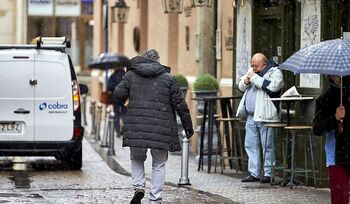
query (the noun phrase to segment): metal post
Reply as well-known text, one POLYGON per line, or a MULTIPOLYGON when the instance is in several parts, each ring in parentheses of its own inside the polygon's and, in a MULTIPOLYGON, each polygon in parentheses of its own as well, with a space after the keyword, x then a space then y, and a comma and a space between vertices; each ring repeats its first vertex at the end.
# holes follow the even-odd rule
POLYGON ((83 102, 82 105, 83 118, 84 120, 83 121, 85 127, 87 125, 86 112, 86 101, 87 95, 85 94, 83 94, 82 97, 83 102))
POLYGON ((112 156, 110 155, 115 155, 114 144, 114 117, 115 115, 113 111, 112 111, 109 116, 108 127, 109 144, 109 149, 108 147, 107 155, 112 156))
POLYGON ((108 147, 108 121, 111 110, 107 108, 106 110, 104 122, 104 128, 102 140, 100 146, 103 147, 108 147))
POLYGON ((184 185, 191 185, 188 177, 188 173, 189 155, 189 141, 190 141, 187 137, 184 130, 183 132, 182 130, 182 149, 181 166, 181 177, 178 184, 179 186, 184 185))
POLYGON ((101 124, 102 112, 102 105, 100 104, 99 103, 97 107, 97 111, 96 124, 97 122, 96 128, 95 141, 99 141, 100 139, 100 128, 101 124))
POLYGON ((95 122, 96 107, 96 103, 93 99, 91 102, 90 110, 91 118, 91 133, 90 131, 91 136, 95 135, 96 134, 95 125, 96 127, 95 122))

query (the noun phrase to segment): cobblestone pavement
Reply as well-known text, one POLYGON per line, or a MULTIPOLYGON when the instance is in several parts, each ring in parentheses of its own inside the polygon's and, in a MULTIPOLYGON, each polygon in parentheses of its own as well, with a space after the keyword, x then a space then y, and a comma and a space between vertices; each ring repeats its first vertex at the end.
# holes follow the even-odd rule
MULTIPOLYGON (((52 157, 15 157, 17 158, 7 157, 1 158, 0 185, 0 203, 49 203, 66 204, 71 203, 82 204, 89 203, 93 204, 98 203, 111 203, 122 204, 129 203, 131 199, 133 191, 131 187, 131 177, 119 174, 112 170, 93 149, 88 142, 84 139, 83 148, 83 167, 81 171, 75 171, 67 170, 66 166, 52 157), (14 170, 14 166, 22 166, 21 170, 14 170)), ((233 201, 214 195, 210 195, 189 189, 166 185, 165 190, 166 197, 163 203, 230 203, 233 201)), ((147 194, 142 203, 148 203, 147 194)))
MULTIPOLYGON (((213 168, 209 175, 205 169, 202 171, 197 171, 197 164, 193 155, 191 155, 189 162, 189 177, 191 184, 190 186, 186 186, 186 188, 192 189, 212 195, 222 196, 231 200, 230 203, 245 203, 249 204, 262 203, 273 203, 278 204, 282 203, 291 204, 297 203, 318 204, 326 204, 330 203, 330 194, 327 188, 322 189, 302 186, 297 186, 292 189, 288 187, 272 186, 270 184, 250 183, 242 183, 240 180, 248 174, 245 172, 236 172, 235 170, 225 169, 223 174, 220 173, 221 171, 219 166, 217 173, 214 173, 213 168)), ((115 143, 114 147, 116 155, 112 156, 106 156, 107 148, 102 148, 95 142, 91 142, 92 135, 86 134, 86 136, 96 150, 103 158, 114 161, 108 163, 115 163, 119 168, 119 172, 130 176, 130 171, 129 148, 122 148, 121 143, 122 143, 121 138, 115 137, 115 143)), ((166 167, 166 183, 171 186, 177 186, 177 184, 181 175, 181 155, 175 154, 169 154, 169 158, 166 167)), ((145 165, 146 177, 150 178, 151 172, 151 155, 149 153, 145 165)), ((89 112, 87 115, 87 124, 86 129, 88 134, 90 131, 91 118, 89 112)), ((101 126, 101 131, 100 135, 103 136, 103 120, 101 126)), ((170 195, 166 192, 165 193, 165 198, 170 195)), ((87 104, 89 111, 89 101, 87 104)))
MULTIPOLYGON (((250 183, 243 183, 239 180, 247 174, 240 172, 238 173, 234 170, 225 169, 224 174, 211 172, 209 175, 206 170, 197 172, 197 164, 194 157, 191 155, 189 163, 189 177, 191 185, 186 187, 186 188, 198 190, 200 192, 205 192, 211 195, 216 195, 225 197, 231 200, 232 203, 274 203, 278 204, 282 203, 295 204, 293 203, 322 204, 326 204, 330 203, 330 197, 328 189, 316 189, 312 187, 298 186, 291 189, 289 187, 271 186, 270 184, 250 183)), ((168 185, 176 186, 181 175, 180 169, 181 167, 181 155, 169 154, 169 158, 166 167, 166 181, 168 185)), ((130 174, 129 148, 121 148, 121 138, 115 138, 115 147, 116 155, 112 157, 122 168, 124 173, 130 174)), ((151 172, 151 159, 147 159, 145 165, 146 177, 150 178, 151 172)), ((107 149, 103 148, 100 154, 106 154, 107 149)), ((165 197, 170 196, 165 191, 165 197)), ((98 145, 94 145, 95 148, 99 148, 98 145)), ((150 153, 147 158, 151 158, 150 153)), ((220 172, 220 168, 218 168, 218 172, 220 172)))

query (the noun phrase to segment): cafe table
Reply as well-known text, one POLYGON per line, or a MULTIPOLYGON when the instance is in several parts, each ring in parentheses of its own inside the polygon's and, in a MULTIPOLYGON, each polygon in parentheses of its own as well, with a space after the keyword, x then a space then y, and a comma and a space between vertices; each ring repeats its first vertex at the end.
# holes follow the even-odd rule
MULTIPOLYGON (((208 164, 208 168, 207 170, 209 174, 211 170, 211 159, 212 155, 213 139, 215 120, 215 108, 217 100, 220 100, 221 104, 221 109, 224 110, 229 110, 227 111, 222 111, 222 117, 234 117, 234 112, 232 109, 231 105, 230 100, 235 99, 239 99, 242 97, 240 96, 205 96, 203 97, 198 97, 192 98, 192 100, 199 101, 203 101, 204 103, 203 117, 201 126, 200 135, 200 147, 199 154, 198 171, 203 170, 203 166, 204 160, 203 162, 204 150, 204 142, 206 123, 207 118, 208 120, 208 137, 207 148, 208 164)), ((230 141, 228 137, 226 141, 230 141)), ((230 143, 226 144, 230 146, 230 143)))
MULTIPOLYGON (((309 101, 314 99, 314 97, 306 96, 289 96, 291 97, 285 96, 287 97, 271 98, 266 98, 266 100, 276 101, 280 101, 285 103, 286 105, 287 125, 287 126, 291 126, 291 119, 290 108, 292 103, 294 102, 309 101)), ((287 131, 287 138, 289 138, 287 145, 287 156, 288 168, 292 167, 291 166, 291 146, 292 144, 291 137, 289 137, 289 131, 287 131)), ((290 178, 291 177, 284 177, 281 183, 281 186, 292 185, 293 185, 294 179, 292 182, 290 178)))

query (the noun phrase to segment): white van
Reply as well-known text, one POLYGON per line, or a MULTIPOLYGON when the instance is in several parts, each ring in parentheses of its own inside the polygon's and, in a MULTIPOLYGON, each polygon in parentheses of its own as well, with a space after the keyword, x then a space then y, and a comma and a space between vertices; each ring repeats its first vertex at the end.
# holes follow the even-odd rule
POLYGON ((82 165, 82 151, 83 127, 81 126, 80 93, 77 79, 71 59, 65 52, 65 48, 70 46, 65 39, 59 38, 39 38, 36 45, 0 45, 0 155, 7 156, 53 156, 66 162, 73 169, 80 169, 82 165), (46 44, 45 39, 51 42, 46 44), (53 39, 58 39, 58 41, 50 41, 53 39))

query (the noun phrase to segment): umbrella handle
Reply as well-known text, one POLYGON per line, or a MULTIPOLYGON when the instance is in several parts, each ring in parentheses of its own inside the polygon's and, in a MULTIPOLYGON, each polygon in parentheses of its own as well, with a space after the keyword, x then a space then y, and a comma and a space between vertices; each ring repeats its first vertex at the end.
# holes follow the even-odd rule
POLYGON ((341 75, 340 80, 340 105, 342 105, 343 91, 343 85, 342 87, 343 82, 343 78, 341 75))

